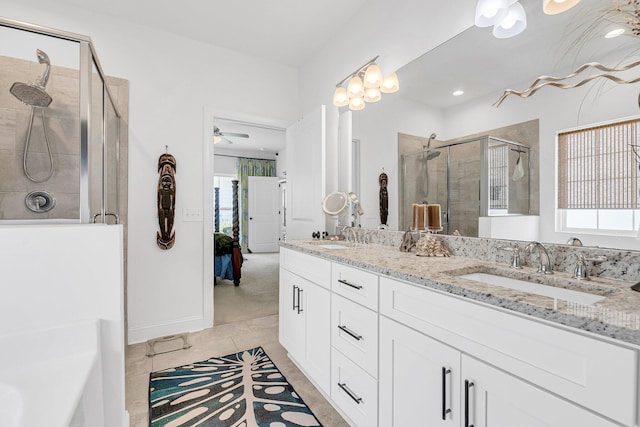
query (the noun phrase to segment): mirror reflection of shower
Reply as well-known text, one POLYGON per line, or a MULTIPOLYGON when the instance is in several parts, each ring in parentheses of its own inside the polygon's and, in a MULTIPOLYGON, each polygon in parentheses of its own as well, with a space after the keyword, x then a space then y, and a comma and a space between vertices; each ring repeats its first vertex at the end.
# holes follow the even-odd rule
POLYGON ((428 139, 427 144, 423 145, 423 156, 424 164, 423 162, 424 170, 423 174, 424 178, 424 188, 423 186, 424 193, 423 204, 429 204, 429 185, 430 175, 428 162, 436 158, 440 155, 440 150, 431 150, 431 141, 436 138, 436 134, 432 133, 428 139))
POLYGON ((31 110, 23 157, 23 169, 26 176, 29 180, 35 183, 42 183, 47 181, 53 176, 54 168, 54 163, 53 156, 46 125, 44 109, 49 107, 53 99, 45 90, 49 77, 51 68, 49 56, 43 51, 37 48, 36 53, 39 64, 45 64, 46 67, 42 75, 37 78, 36 81, 27 83, 19 82, 14 82, 10 89, 10 93, 17 99, 24 104, 31 107, 31 110), (49 171, 47 175, 44 179, 39 179, 35 178, 29 173, 27 163, 30 143, 36 109, 40 111, 44 136, 49 158, 49 171))

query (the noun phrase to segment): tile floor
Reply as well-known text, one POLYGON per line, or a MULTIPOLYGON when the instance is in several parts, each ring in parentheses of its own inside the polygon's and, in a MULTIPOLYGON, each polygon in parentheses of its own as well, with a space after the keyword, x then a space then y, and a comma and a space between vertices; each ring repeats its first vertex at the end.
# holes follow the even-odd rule
POLYGON ((349 426, 326 400, 289 359, 284 348, 278 342, 278 314, 265 317, 221 325, 202 331, 189 334, 189 340, 192 345, 190 349, 161 354, 151 358, 146 356, 146 343, 129 345, 126 350, 126 408, 130 414, 130 427, 148 427, 148 379, 151 372, 203 360, 213 356, 220 356, 240 351, 258 346, 262 346, 270 357, 311 409, 322 424, 327 427, 349 426))

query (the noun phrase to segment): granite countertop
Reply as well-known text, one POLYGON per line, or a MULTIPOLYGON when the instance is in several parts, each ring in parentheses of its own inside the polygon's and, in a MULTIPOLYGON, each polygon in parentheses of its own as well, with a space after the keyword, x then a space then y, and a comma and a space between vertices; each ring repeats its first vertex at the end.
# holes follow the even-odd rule
MULTIPOLYGON (((519 270, 511 269, 508 265, 461 256, 441 257, 419 257, 414 253, 400 252, 396 247, 378 244, 360 245, 343 249, 322 248, 321 244, 335 244, 336 242, 312 240, 280 242, 282 247, 300 251, 409 282, 557 323, 587 331, 635 345, 640 345, 640 293, 630 290, 632 283, 595 277, 588 281, 573 279, 569 273, 556 272, 552 275, 543 275, 528 267, 519 270), (604 300, 588 305, 566 301, 503 287, 491 285, 459 277, 460 275, 476 272, 487 273, 604 296, 604 300)), ((338 245, 348 245, 341 241, 338 245)))

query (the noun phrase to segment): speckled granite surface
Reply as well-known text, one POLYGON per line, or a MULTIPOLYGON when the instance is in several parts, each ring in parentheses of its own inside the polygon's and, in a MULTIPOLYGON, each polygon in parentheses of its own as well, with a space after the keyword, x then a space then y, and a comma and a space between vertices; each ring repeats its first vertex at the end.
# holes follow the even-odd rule
MULTIPOLYGON (((360 245, 354 248, 342 241, 338 244, 350 246, 344 249, 327 249, 320 245, 334 242, 306 240, 282 242, 281 246, 300 251, 395 278, 518 312, 640 346, 640 292, 630 291, 631 282, 595 277, 590 281, 582 281, 571 278, 570 274, 561 271, 545 276, 526 266, 521 270, 510 269, 507 264, 508 256, 504 257, 495 247, 472 248, 463 244, 451 253, 482 251, 486 254, 498 252, 501 258, 500 262, 472 257, 455 255, 448 258, 440 257, 419 257, 412 253, 402 253, 394 246, 379 244, 360 245), (589 305, 585 305, 477 282, 458 276, 473 272, 484 272, 605 296, 602 301, 589 305)), ((494 245, 501 245, 499 241, 493 240, 494 245)))

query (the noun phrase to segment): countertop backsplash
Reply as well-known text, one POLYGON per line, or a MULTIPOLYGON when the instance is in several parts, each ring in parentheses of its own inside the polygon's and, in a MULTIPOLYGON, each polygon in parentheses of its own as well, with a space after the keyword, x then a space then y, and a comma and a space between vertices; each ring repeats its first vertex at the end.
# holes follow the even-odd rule
MULTIPOLYGON (((606 261, 587 261, 590 276, 599 277, 630 282, 640 282, 640 251, 582 246, 573 246, 562 244, 543 243, 550 256, 554 271, 573 273, 578 255, 582 255, 586 258, 604 257, 606 261)), ((436 234, 452 255, 467 257, 507 264, 510 264, 512 252, 499 249, 503 247, 511 247, 515 242, 522 251, 521 258, 523 266, 537 267, 538 263, 537 250, 528 255, 522 250, 529 242, 523 241, 482 238, 436 234)), ((367 232, 370 243, 399 247, 403 240, 404 232, 400 231, 377 229, 359 229, 359 233, 367 232)))

